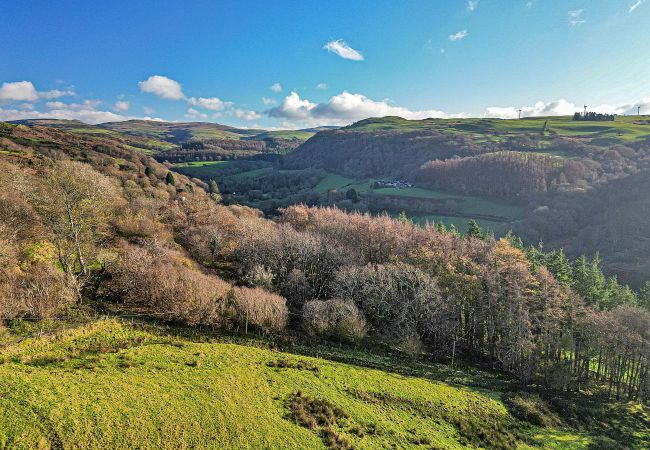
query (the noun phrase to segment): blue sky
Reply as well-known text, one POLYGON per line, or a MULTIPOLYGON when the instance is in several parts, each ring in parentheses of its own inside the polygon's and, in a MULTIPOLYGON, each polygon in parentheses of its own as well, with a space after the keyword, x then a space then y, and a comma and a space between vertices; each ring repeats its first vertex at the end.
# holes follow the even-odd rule
POLYGON ((638 104, 650 115, 650 0, 537 0, 287 1, 106 1, 3 1, 0 38, 0 121, 31 117, 77 118, 91 123, 146 117, 180 121, 202 120, 244 127, 295 128, 326 124, 345 124, 368 116, 401 115, 410 118, 472 116, 512 117, 522 107, 525 115, 567 114, 586 103, 592 109, 620 113, 635 112, 638 104))

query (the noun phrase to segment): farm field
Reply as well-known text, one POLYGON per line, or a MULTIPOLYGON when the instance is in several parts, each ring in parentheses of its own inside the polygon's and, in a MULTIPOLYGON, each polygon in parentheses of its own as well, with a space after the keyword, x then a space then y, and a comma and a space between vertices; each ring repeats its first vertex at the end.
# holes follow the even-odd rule
POLYGON ((454 222, 458 227, 460 223, 466 223, 469 219, 484 216, 489 216, 503 218, 502 222, 481 220, 495 230, 497 224, 518 219, 522 217, 525 211, 523 207, 502 202, 497 202, 477 197, 457 195, 415 187, 371 189, 372 183, 378 180, 373 179, 360 181, 347 177, 330 173, 313 189, 320 193, 324 193, 329 189, 348 189, 353 188, 360 193, 372 193, 378 195, 432 199, 450 202, 459 217, 454 217, 454 222))
POLYGON ((5 448, 303 448, 323 448, 332 437, 357 448, 428 448, 432 445, 445 449, 504 446, 511 448, 586 448, 593 438, 562 426, 543 428, 514 418, 501 400, 503 392, 478 385, 498 382, 490 376, 477 371, 454 372, 442 366, 415 365, 341 349, 337 357, 358 362, 354 364, 268 350, 259 342, 223 337, 183 336, 158 329, 126 325, 113 320, 102 320, 50 336, 27 339, 0 349, 0 447, 5 448), (330 414, 328 425, 305 426, 299 411, 325 399, 325 414, 330 414), (409 367, 419 375, 409 376, 399 374, 409 367), (363 367, 365 363, 385 368, 380 370, 363 367))

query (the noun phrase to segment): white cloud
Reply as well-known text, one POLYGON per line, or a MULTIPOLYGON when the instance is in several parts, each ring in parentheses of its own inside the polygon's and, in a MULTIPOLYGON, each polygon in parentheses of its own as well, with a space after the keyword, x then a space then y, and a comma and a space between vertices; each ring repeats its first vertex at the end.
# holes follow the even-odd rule
POLYGON ((448 38, 451 41, 458 41, 463 39, 468 36, 469 32, 465 29, 453 34, 449 35, 448 38))
POLYGON ((55 90, 46 91, 38 93, 39 97, 45 99, 52 99, 59 98, 65 96, 74 96, 75 92, 71 90, 62 91, 60 90, 55 89, 55 90))
POLYGON ((38 100, 38 94, 33 84, 28 81, 22 81, 18 82, 4 82, 0 88, 0 100, 21 101, 34 101, 38 100))
POLYGON ((232 111, 237 118, 246 120, 248 121, 255 120, 262 118, 260 114, 254 111, 250 111, 237 108, 232 111))
POLYGON ((150 107, 145 106, 143 107, 143 111, 147 116, 154 114, 156 112, 154 108, 150 108, 150 107))
POLYGON ((306 100, 301 100, 299 96, 296 92, 291 92, 284 100, 280 106, 273 108, 268 112, 271 117, 278 117, 292 119, 309 119, 311 114, 311 110, 317 105, 306 100))
POLYGON ((195 106, 214 111, 221 111, 234 105, 232 102, 226 102, 216 97, 212 97, 208 98, 201 97, 197 99, 193 97, 188 99, 188 105, 195 106))
POLYGON ((75 93, 71 90, 62 91, 58 90, 45 91, 41 92, 37 91, 32 82, 28 81, 20 81, 16 82, 4 82, 0 88, 0 101, 22 101, 33 102, 42 99, 51 99, 75 95, 75 93))
POLYGON ((303 122, 303 125, 344 125, 370 117, 398 116, 410 119, 422 119, 432 117, 448 118, 453 117, 463 117, 463 114, 450 114, 437 110, 413 110, 403 107, 391 105, 386 101, 379 101, 373 100, 361 94, 356 94, 345 92, 331 97, 327 103, 314 103, 306 99, 301 99, 297 92, 292 92, 284 100, 281 105, 268 111, 269 116, 303 122))
POLYGON ((466 7, 468 12, 474 12, 477 7, 479 3, 479 0, 469 0, 467 1, 467 5, 466 7))
POLYGON ((574 26, 579 25, 585 23, 585 19, 583 17, 584 9, 578 9, 576 10, 568 11, 569 21, 569 25, 573 27, 574 26))
POLYGON ((200 118, 201 119, 207 119, 208 115, 190 107, 191 108, 188 108, 185 115, 183 115, 187 118, 196 119, 200 118))
POLYGON ((283 89, 282 85, 278 82, 277 82, 270 86, 270 89, 274 92, 278 93, 282 91, 283 89))
POLYGON ((645 0, 637 0, 636 2, 629 7, 629 13, 631 13, 635 11, 639 6, 645 2, 645 0))
POLYGON ((320 83, 316 85, 316 89, 323 90, 328 88, 326 87, 328 87, 326 83, 320 83))
POLYGON ((277 101, 274 99, 270 98, 262 97, 262 101, 264 105, 271 106, 277 105, 277 101))
POLYGON ((334 53, 344 59, 352 60, 356 61, 360 61, 364 60, 362 53, 352 48, 342 39, 333 40, 325 44, 323 48, 330 52, 334 53))
POLYGON ((61 102, 49 102, 46 106, 50 109, 46 112, 31 110, 5 109, 0 108, 0 121, 18 120, 25 119, 52 119, 79 120, 86 123, 93 124, 128 120, 133 118, 106 111, 99 111, 90 105, 78 104, 65 104, 61 102))
POLYGON ((62 109, 67 108, 70 106, 69 105, 59 101, 55 101, 57 102, 48 102, 45 104, 46 108, 51 109, 62 109))
POLYGON ((130 102, 128 101, 121 100, 119 101, 118 101, 114 104, 113 109, 117 111, 127 111, 130 107, 130 102))
POLYGON ((154 94, 164 99, 175 100, 180 100, 186 98, 182 91, 182 87, 180 83, 167 77, 158 75, 153 75, 146 80, 138 83, 141 91, 154 94))

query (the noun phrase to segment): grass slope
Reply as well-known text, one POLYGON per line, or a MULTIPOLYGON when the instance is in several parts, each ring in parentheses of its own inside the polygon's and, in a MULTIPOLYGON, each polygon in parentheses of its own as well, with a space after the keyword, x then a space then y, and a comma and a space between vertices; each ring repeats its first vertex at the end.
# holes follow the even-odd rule
POLYGON ((618 116, 615 121, 608 122, 574 121, 568 116, 538 117, 524 118, 520 120, 486 119, 438 119, 408 120, 398 117, 372 118, 360 121, 343 129, 359 131, 416 131, 429 130, 455 134, 463 134, 471 136, 479 142, 484 141, 499 141, 506 137, 511 137, 527 133, 539 134, 542 130, 545 122, 548 121, 547 135, 553 135, 588 139, 591 144, 606 146, 618 143, 623 143, 644 140, 650 138, 650 123, 647 116, 618 116))
POLYGON ((513 418, 500 400, 500 393, 327 360, 291 354, 220 340, 206 341, 127 326, 112 320, 103 320, 48 337, 32 338, 0 349, 0 448, 156 448, 167 449, 190 448, 321 448, 331 441, 360 448, 465 448, 497 446, 527 448, 583 448, 591 441, 588 436, 560 429, 538 428, 513 418), (323 419, 306 426, 312 416, 323 419))

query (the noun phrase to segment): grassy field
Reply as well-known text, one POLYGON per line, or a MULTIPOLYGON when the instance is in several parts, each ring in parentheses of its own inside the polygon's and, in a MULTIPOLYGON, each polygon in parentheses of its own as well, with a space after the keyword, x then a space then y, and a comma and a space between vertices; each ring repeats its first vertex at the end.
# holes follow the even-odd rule
POLYGON ((617 116, 615 121, 596 122, 588 121, 574 121, 568 116, 524 118, 520 120, 486 119, 438 119, 408 120, 397 117, 374 118, 361 121, 346 128, 363 131, 383 130, 388 131, 409 131, 432 130, 455 134, 464 134, 473 137, 477 142, 498 141, 526 133, 540 134, 546 121, 548 121, 546 136, 555 135, 588 139, 591 144, 604 146, 620 143, 632 142, 646 139, 650 137, 650 123, 646 123, 648 116, 617 116))
POLYGON ((186 336, 150 327, 134 327, 111 320, 104 320, 49 336, 30 338, 0 349, 0 448, 157 448, 164 449, 197 448, 241 449, 250 448, 323 448, 334 441, 358 448, 539 448, 587 448, 592 437, 563 427, 541 428, 514 418, 501 400, 501 392, 472 386, 488 374, 445 371, 435 366, 418 365, 420 376, 408 376, 398 373, 407 367, 392 359, 340 350, 353 361, 381 363, 387 370, 378 370, 333 360, 278 352, 265 348, 261 342, 202 336, 186 336), (453 379, 454 383, 439 380, 441 375, 453 379))
POLYGON ((295 139, 298 140, 305 141, 311 137, 316 133, 312 131, 292 130, 278 130, 276 131, 266 131, 255 135, 254 138, 256 140, 261 140, 265 138, 295 139))
MULTIPOLYGON (((464 228, 469 219, 482 216, 497 217, 501 218, 501 222, 484 220, 485 224, 496 231, 497 225, 503 225, 503 222, 507 222, 521 218, 524 214, 524 208, 519 206, 470 196, 457 195, 415 187, 401 188, 390 188, 370 189, 375 179, 365 180, 357 180, 336 174, 330 173, 313 189, 321 194, 330 189, 341 189, 345 190, 353 188, 360 193, 372 192, 377 195, 432 199, 449 202, 451 207, 458 216, 453 218, 453 222, 457 227, 464 228)), ((422 221, 426 221, 427 217, 431 220, 434 216, 425 216, 422 221)), ((415 219, 420 222, 420 217, 415 219)))
POLYGON ((184 162, 175 164, 175 168, 187 168, 192 167, 190 168, 203 167, 210 167, 223 164, 226 164, 230 161, 194 161, 190 162, 184 162))

